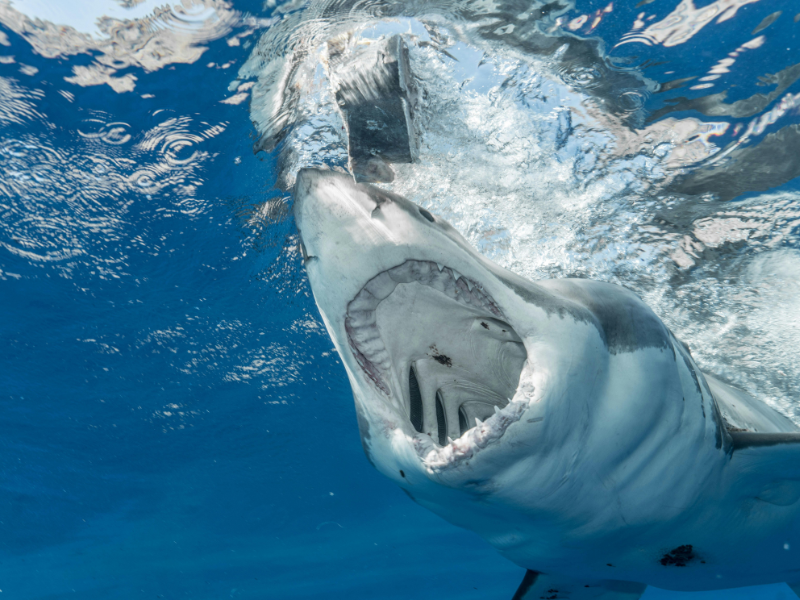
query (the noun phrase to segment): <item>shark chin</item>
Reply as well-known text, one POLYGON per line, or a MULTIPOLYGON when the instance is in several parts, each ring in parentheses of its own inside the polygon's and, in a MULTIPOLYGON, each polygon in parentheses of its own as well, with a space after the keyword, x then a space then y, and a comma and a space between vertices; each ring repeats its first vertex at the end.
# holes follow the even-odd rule
POLYGON ((370 462, 417 502, 456 525, 470 529, 528 572, 513 599, 636 600, 648 585, 685 592, 781 582, 799 590, 800 572, 788 548, 800 547, 800 430, 789 418, 698 368, 689 350, 633 292, 618 286, 579 278, 530 282, 483 258, 444 220, 405 198, 332 171, 301 169, 296 178, 293 209, 300 235, 299 246, 317 306, 350 380, 363 447, 370 462))

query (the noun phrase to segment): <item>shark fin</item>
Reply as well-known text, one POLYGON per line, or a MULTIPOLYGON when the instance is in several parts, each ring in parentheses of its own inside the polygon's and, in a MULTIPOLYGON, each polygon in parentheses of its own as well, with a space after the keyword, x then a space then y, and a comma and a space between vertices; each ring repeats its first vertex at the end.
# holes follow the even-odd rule
POLYGON ((790 506, 800 500, 800 433, 765 433, 731 432, 733 443, 733 451, 728 467, 730 475, 733 479, 731 485, 740 496, 755 498, 769 504, 780 506, 790 506))
POLYGON ((609 580, 585 582, 555 575, 549 575, 528 570, 512 600, 637 600, 644 592, 646 585, 639 583, 613 580, 609 580))
POLYGON ((750 448, 785 445, 790 447, 794 445, 795 449, 788 452, 798 452, 800 449, 800 432, 774 433, 738 432, 730 432, 733 442, 733 448, 734 452, 746 448, 750 448))

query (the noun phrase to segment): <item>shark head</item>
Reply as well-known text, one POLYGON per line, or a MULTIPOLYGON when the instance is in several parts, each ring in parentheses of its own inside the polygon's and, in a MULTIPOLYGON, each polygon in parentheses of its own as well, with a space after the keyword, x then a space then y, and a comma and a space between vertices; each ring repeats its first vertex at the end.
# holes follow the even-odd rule
MULTIPOLYGON (((536 544, 536 537, 554 526, 552 515, 585 523, 587 518, 613 519, 610 480, 636 483, 619 469, 649 476, 632 457, 642 447, 642 460, 656 466, 650 449, 669 446, 685 418, 684 385, 692 376, 679 374, 670 332, 632 292, 607 284, 577 280, 532 283, 511 273, 478 254, 451 225, 407 199, 335 172, 305 169, 297 175, 294 210, 304 262, 320 313, 344 364, 353 390, 363 446, 371 462, 417 501, 453 522, 479 532, 499 549, 536 544), (535 523, 527 537, 519 533, 521 523, 535 523), (584 502, 566 501, 579 493, 584 502)), ((714 428, 704 422, 691 430, 699 444, 714 428)), ((659 484, 652 493, 667 493, 659 484)))
MULTIPOLYGON (((296 178, 294 211, 301 238, 301 251, 317 305, 346 369, 354 394, 364 446, 371 461, 383 472, 402 481, 418 473, 436 481, 454 485, 463 477, 474 477, 482 458, 493 470, 491 455, 505 450, 513 454, 519 450, 504 442, 511 428, 544 430, 539 423, 544 419, 538 382, 558 363, 573 362, 575 352, 564 353, 564 344, 547 344, 548 293, 480 256, 452 226, 414 203, 373 186, 354 183, 350 177, 336 172, 302 169, 296 178), (542 306, 530 303, 535 296, 542 306)), ((530 458, 532 436, 526 431, 526 455, 530 458)), ((591 327, 570 335, 592 335, 591 327)))

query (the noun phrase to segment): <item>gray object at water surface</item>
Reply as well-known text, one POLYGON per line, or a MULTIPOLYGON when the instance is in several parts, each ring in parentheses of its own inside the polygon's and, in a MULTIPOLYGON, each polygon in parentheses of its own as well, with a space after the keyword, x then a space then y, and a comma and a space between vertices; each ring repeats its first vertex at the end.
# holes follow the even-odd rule
POLYGON ((390 163, 411 163, 415 154, 415 143, 412 120, 416 94, 410 71, 407 48, 400 35, 396 35, 386 39, 374 42, 349 50, 345 40, 333 40, 328 43, 329 64, 331 83, 338 107, 341 112, 348 139, 349 168, 356 182, 390 182, 395 178, 390 163))

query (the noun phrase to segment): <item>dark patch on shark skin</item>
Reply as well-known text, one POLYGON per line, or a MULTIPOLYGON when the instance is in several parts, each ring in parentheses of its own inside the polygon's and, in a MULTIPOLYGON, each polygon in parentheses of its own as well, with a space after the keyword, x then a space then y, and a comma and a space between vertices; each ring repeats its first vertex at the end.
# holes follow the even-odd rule
POLYGON ((430 346, 430 350, 432 351, 432 357, 435 361, 444 366, 448 367, 452 367, 452 359, 446 355, 442 354, 438 349, 435 344, 430 346))
POLYGON ((696 556, 693 551, 693 546, 689 544, 685 545, 682 545, 664 554, 663 556, 659 561, 661 565, 666 566, 684 567, 689 563, 696 558, 696 556))
POLYGON ((364 416, 357 400, 354 401, 355 405, 357 420, 362 446, 367 459, 373 467, 377 468, 370 451, 368 443, 371 438, 369 422, 367 420, 364 416))
POLYGON ((433 355, 433 359, 437 361, 440 364, 448 367, 452 367, 452 362, 451 358, 445 355, 441 354, 433 355))
POLYGON ((550 280, 545 286, 532 284, 525 288, 499 275, 502 282, 524 300, 541 308, 549 315, 555 314, 562 318, 569 316, 576 321, 588 323, 595 327, 610 354, 632 352, 647 348, 667 349, 671 347, 669 330, 645 303, 632 292, 616 285, 580 279, 550 280))
POLYGON ((412 501, 417 502, 416 498, 415 497, 410 491, 405 488, 401 487, 401 489, 412 501))

